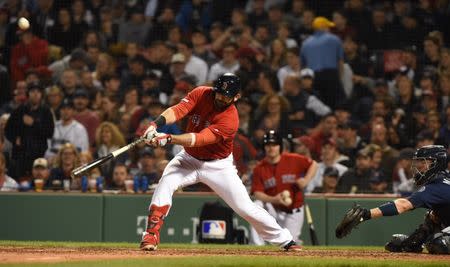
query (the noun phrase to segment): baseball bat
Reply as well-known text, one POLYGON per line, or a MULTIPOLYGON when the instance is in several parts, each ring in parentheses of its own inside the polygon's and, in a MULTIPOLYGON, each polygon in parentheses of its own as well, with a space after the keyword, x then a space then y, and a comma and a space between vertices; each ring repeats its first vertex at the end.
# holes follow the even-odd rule
POLYGON ((95 167, 100 165, 109 160, 116 157, 121 154, 133 148, 137 145, 145 140, 145 139, 144 135, 131 143, 116 150, 112 152, 107 155, 97 159, 91 162, 86 165, 81 166, 75 169, 71 172, 71 177, 73 178, 85 172, 90 170, 95 167))
POLYGON ((309 205, 305 204, 305 208, 306 212, 307 222, 309 227, 309 231, 312 245, 315 246, 319 245, 318 239, 317 236, 313 222, 313 220, 309 207, 309 205))

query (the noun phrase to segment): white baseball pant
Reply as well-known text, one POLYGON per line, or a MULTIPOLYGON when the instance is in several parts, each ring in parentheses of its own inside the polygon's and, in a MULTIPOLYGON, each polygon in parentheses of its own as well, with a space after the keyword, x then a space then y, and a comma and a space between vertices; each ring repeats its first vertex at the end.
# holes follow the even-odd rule
MULTIPOLYGON (((299 239, 304 220, 304 206, 300 207, 298 211, 291 214, 286 212, 280 211, 275 210, 275 209, 271 203, 265 203, 259 200, 255 200, 254 203, 268 211, 269 214, 274 217, 281 227, 288 229, 292 236, 294 241, 299 243, 299 239)), ((257 232, 252 226, 250 232, 250 244, 259 245, 263 245, 265 244, 264 240, 257 232)))
POLYGON ((161 206, 172 205, 172 198, 173 194, 178 188, 201 182, 205 183, 213 190, 240 216, 251 224, 259 235, 268 242, 275 245, 283 246, 290 242, 293 238, 288 229, 282 228, 270 214, 264 209, 256 205, 250 198, 243 183, 239 177, 231 155, 224 159, 209 161, 202 161, 190 156, 185 150, 181 150, 169 163, 165 169, 152 198, 151 205, 161 206))

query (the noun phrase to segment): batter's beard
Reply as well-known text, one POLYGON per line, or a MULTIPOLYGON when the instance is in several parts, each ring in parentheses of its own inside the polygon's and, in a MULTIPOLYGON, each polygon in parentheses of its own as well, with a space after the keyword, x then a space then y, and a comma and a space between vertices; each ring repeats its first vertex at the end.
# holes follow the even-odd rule
POLYGON ((214 101, 214 108, 219 111, 222 111, 229 107, 233 102, 228 103, 228 104, 225 102, 216 100, 215 98, 214 101))

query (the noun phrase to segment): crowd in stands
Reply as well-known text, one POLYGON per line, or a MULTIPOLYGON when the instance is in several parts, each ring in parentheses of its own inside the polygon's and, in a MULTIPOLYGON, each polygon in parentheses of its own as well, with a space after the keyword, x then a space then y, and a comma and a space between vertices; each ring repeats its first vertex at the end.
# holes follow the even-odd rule
MULTIPOLYGON (((262 138, 266 130, 275 129, 285 138, 285 151, 307 155, 319 162, 319 170, 305 192, 330 193, 410 193, 414 188, 410 171, 411 158, 416 148, 431 144, 450 145, 450 0, 351 0, 341 1, 319 0, 134 0, 5 0, 0 3, 0 159, 0 191, 17 190, 25 191, 34 189, 36 178, 47 190, 63 190, 70 180, 70 189, 79 190, 83 185, 82 177, 71 178, 70 173, 76 167, 102 156, 134 140, 166 108, 177 103, 197 85, 211 85, 219 75, 228 72, 236 73, 242 81, 242 97, 236 104, 239 114, 239 131, 235 138, 233 156, 244 183, 249 184, 255 162, 263 157, 262 138), (20 29, 16 23, 21 16, 30 20, 30 29, 20 29)), ((126 181, 144 178, 149 187, 156 183, 169 160, 183 148, 175 146, 154 149, 141 146, 89 172, 86 179, 103 177, 104 189, 125 190, 126 181)), ((157 129, 162 132, 178 134, 184 130, 185 121, 157 129)), ((201 185, 186 190, 206 190, 201 185)))

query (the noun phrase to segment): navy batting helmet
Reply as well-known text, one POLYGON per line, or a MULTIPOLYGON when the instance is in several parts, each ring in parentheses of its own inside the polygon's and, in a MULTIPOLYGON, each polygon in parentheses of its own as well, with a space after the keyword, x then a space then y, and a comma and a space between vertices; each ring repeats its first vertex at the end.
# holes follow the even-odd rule
POLYGON ((232 73, 226 73, 222 75, 214 82, 213 90, 216 92, 231 98, 237 95, 241 88, 241 83, 239 77, 232 73))
POLYGON ((429 146, 424 146, 416 150, 412 159, 413 160, 412 169, 414 176, 415 184, 419 186, 426 184, 433 180, 435 174, 446 169, 448 161, 446 149, 440 145, 427 145, 429 146), (428 163, 429 160, 432 163, 428 163))
POLYGON ((281 136, 274 130, 270 130, 264 134, 263 139, 263 144, 264 146, 268 144, 275 144, 280 145, 280 149, 282 150, 283 146, 283 140, 281 136))

